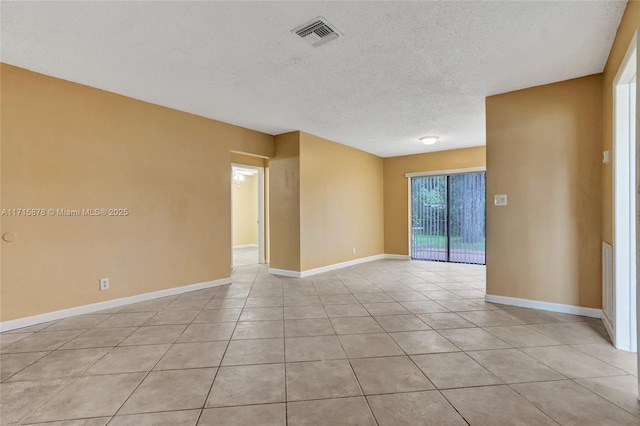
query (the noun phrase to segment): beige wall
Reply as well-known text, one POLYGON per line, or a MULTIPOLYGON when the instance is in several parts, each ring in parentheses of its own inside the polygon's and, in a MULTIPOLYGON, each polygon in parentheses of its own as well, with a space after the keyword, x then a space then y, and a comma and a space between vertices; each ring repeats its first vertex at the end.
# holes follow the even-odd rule
POLYGON ((423 154, 384 158, 384 253, 389 254, 409 255, 408 233, 408 182, 405 173, 436 171, 486 166, 486 151, 484 146, 478 147, 444 151, 423 154))
POLYGON ((299 132, 293 132, 275 136, 275 156, 269 162, 269 193, 270 201, 269 205, 270 251, 270 268, 296 271, 300 271, 300 153, 299 132))
POLYGON ((301 267, 302 271, 384 253, 383 212, 383 161, 380 157, 300 131, 300 237, 301 267), (357 254, 351 253, 354 247, 357 254))
POLYGON ((244 181, 232 181, 232 207, 233 217, 232 240, 234 246, 255 244, 253 245, 258 245, 258 188, 259 184, 258 174, 251 176, 245 176, 244 181))
MULTIPOLYGON (((640 26, 640 1, 629 1, 619 27, 603 73, 603 106, 602 151, 613 150, 613 82, 631 41, 640 26)), ((613 221, 614 208, 613 197, 613 161, 608 164, 602 164, 602 240, 611 244, 614 242, 613 221)))
POLYGON ((586 77, 489 97, 486 101, 487 161, 487 199, 492 201, 494 194, 507 194, 509 204, 505 207, 496 207, 487 202, 487 294, 497 295, 596 308, 601 308, 601 186, 600 173, 601 153, 602 75, 586 77))
POLYGON ((2 126, 1 205, 2 209, 23 208, 128 208, 127 217, 1 217, 2 233, 11 232, 18 234, 17 242, 2 242, 1 277, 1 317, 3 321, 116 298, 228 277, 230 273, 231 209, 229 150, 269 157, 274 155, 274 138, 268 135, 139 101, 2 64, 1 99, 2 126), (97 281, 102 277, 110 277, 111 290, 99 292, 97 281))

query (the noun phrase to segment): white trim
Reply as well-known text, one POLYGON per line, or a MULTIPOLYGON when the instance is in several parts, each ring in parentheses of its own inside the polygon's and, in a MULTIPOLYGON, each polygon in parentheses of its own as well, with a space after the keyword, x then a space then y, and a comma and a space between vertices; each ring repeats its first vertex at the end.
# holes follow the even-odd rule
POLYGON ((299 271, 286 270, 274 268, 269 268, 269 274, 298 278, 304 278, 322 273, 340 269, 347 267, 382 259, 397 259, 408 260, 409 256, 405 255, 379 254, 334 264, 299 272, 299 271))
POLYGON ((411 259, 410 255, 390 254, 385 254, 384 257, 385 259, 402 260, 411 260, 411 259))
POLYGON ((234 245, 233 248, 257 248, 258 246, 258 244, 246 244, 242 245, 234 245))
POLYGON ((602 311, 599 309, 547 302, 503 296, 486 294, 485 299, 486 302, 522 307, 555 312, 598 318, 602 318, 602 311))
POLYGON ((91 313, 134 303, 142 302, 160 298, 213 287, 232 283, 230 277, 211 281, 172 288, 126 297, 85 305, 17 319, 8 321, 0 322, 0 331, 2 332, 21 328, 38 324, 62 319, 78 315, 91 313))
POLYGON ((481 167, 475 167, 455 169, 441 170, 433 171, 419 172, 405 173, 405 178, 424 177, 428 176, 451 175, 482 172, 486 172, 486 165, 481 167))
POLYGON ((601 318, 602 321, 604 326, 612 341, 615 342, 615 330, 610 321, 607 315, 603 312, 601 318))

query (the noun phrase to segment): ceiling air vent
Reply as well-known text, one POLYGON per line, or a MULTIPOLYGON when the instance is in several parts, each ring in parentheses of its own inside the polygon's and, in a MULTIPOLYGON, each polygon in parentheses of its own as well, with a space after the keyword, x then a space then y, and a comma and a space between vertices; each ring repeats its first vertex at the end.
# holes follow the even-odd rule
POLYGON ((317 47, 339 37, 340 35, 338 31, 332 25, 328 23, 326 19, 321 16, 310 21, 306 24, 293 30, 296 34, 313 46, 317 47))

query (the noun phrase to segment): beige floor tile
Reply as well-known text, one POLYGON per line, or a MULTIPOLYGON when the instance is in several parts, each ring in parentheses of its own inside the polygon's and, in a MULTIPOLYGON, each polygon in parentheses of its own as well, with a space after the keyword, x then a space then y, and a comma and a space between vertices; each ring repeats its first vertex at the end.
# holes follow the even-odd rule
POLYGON ((54 351, 24 369, 10 378, 9 381, 39 380, 75 376, 80 374, 91 365, 107 353, 109 349, 104 348, 94 349, 60 350, 54 351))
POLYGON ((206 305, 205 305, 204 309, 224 309, 239 308, 243 308, 246 302, 246 299, 239 298, 239 299, 230 298, 228 299, 213 299, 206 305))
POLYGON ((391 302, 395 301, 385 293, 381 292, 374 292, 372 293, 358 293, 353 295, 360 303, 365 304, 391 302))
POLYGON ((627 411, 635 416, 640 417, 640 403, 638 400, 638 379, 634 376, 629 375, 627 376, 619 376, 583 379, 577 379, 574 381, 627 411))
POLYGON ((459 353, 434 354, 411 356, 413 360, 437 388, 441 389, 489 385, 502 383, 499 379, 484 368, 465 353, 457 352, 459 353))
POLYGON ((385 315, 406 314, 410 314, 410 312, 398 302, 385 302, 381 303, 367 303, 363 305, 369 313, 374 316, 385 315))
POLYGON ((315 294, 315 290, 312 290, 314 294, 310 295, 287 295, 285 292, 284 302, 284 306, 287 307, 316 306, 320 306, 321 304, 320 298, 315 294))
POLYGON ((380 357, 385 356, 404 355, 404 353, 393 340, 385 333, 373 333, 367 334, 342 335, 338 336, 346 353, 349 358, 380 357))
POLYGON ((0 421, 4 424, 9 424, 18 422, 33 410, 37 408, 50 398, 61 388, 69 382, 70 378, 62 379, 48 379, 35 381, 13 382, 4 383, 0 384, 0 421))
POLYGON ((204 308, 207 304, 209 300, 208 299, 202 300, 182 300, 176 299, 178 300, 173 301, 167 305, 164 309, 164 311, 171 310, 183 310, 187 311, 192 310, 200 310, 204 308))
POLYGON ((392 297, 392 299, 398 302, 407 302, 424 301, 428 301, 429 299, 423 295, 415 291, 408 291, 404 292, 388 292, 387 294, 392 297))
POLYGON ((401 393, 388 395, 368 396, 367 399, 379 426, 463 426, 467 424, 438 391, 427 391, 425 392, 401 393))
POLYGON ((9 354, 4 354, 0 355, 0 381, 3 381, 24 368, 32 364, 48 354, 48 352, 29 352, 31 353, 9 354))
POLYGON ((400 302, 402 306, 403 306, 411 312, 415 314, 423 314, 445 312, 449 312, 449 309, 434 301, 424 301, 408 302, 400 302))
POLYGON ((79 336, 65 344, 60 349, 102 348, 106 348, 113 347, 119 344, 137 330, 137 327, 128 327, 124 328, 96 328, 88 330, 79 336))
POLYGON ((168 350, 154 368, 154 370, 171 370, 178 369, 199 368, 218 367, 221 361, 227 345, 227 341, 219 341, 215 342, 176 343, 168 350))
POLYGON ((111 426, 195 426, 200 414, 200 410, 189 410, 187 411, 175 411, 158 413, 123 415, 113 417, 113 420, 108 424, 111 426))
POLYGON ((510 345, 482 329, 478 328, 467 328, 463 329, 452 329, 438 330, 441 335, 464 351, 471 350, 482 350, 493 349, 510 348, 510 345))
POLYGON ((434 329, 445 329, 468 328, 476 327, 476 325, 466 320, 457 314, 450 312, 448 313, 419 314, 418 317, 427 324, 434 329))
POLYGON ((533 358, 516 349, 501 349, 499 350, 475 351, 466 353, 499 378, 506 383, 518 383, 540 381, 562 380, 567 378, 533 358))
POLYGON ((288 363, 286 371, 287 389, 287 401, 294 401, 316 399, 336 398, 363 395, 348 360, 333 360, 331 361, 321 361, 294 363, 288 363))
POLYGON ((346 356, 338 339, 336 336, 314 336, 312 337, 302 337, 288 338, 285 340, 286 352, 286 362, 312 361, 336 359, 344 359, 346 356))
POLYGON ((191 323, 201 310, 182 310, 178 311, 174 310, 159 311, 155 316, 151 318, 144 324, 145 326, 158 325, 188 324, 191 323))
POLYGON ((554 345, 561 345, 561 343, 543 334, 524 325, 516 325, 514 326, 485 327, 484 329, 495 336, 515 347, 549 346, 554 345))
POLYGON ((184 331, 177 341, 179 343, 211 341, 224 341, 230 339, 236 326, 236 322, 226 322, 224 323, 210 323, 190 324, 184 331))
POLYGON ((370 316, 368 312, 361 304, 355 304, 325 305, 325 310, 327 314, 330 318, 349 317, 368 317, 370 316))
POLYGON ((282 296, 276 297, 267 297, 261 298, 249 297, 245 305, 245 308, 249 308, 272 307, 280 307, 284 306, 284 300, 282 296))
POLYGON ((238 308, 234 309, 204 309, 197 315, 193 321, 193 323, 212 323, 231 322, 235 322, 239 319, 242 309, 238 308))
POLYGON ((516 308, 509 306, 499 306, 505 309, 500 309, 500 314, 518 321, 523 324, 538 324, 558 322, 558 320, 545 312, 545 311, 523 308, 516 308))
POLYGON ((55 422, 35 423, 30 423, 31 426, 105 426, 112 419, 109 417, 101 417, 99 418, 81 419, 77 420, 59 421, 55 422))
POLYGON ((198 426, 248 426, 252 425, 269 426, 286 426, 286 405, 283 403, 275 404, 251 405, 236 407, 232 407, 212 408, 203 410, 198 426))
POLYGON ((447 299, 445 300, 439 300, 438 303, 451 311, 456 312, 487 310, 488 308, 481 304, 475 302, 471 300, 463 299, 464 300, 456 299, 447 299))
POLYGON ((428 331, 418 331, 398 332, 389 334, 398 345, 409 355, 446 352, 455 352, 460 350, 436 331, 430 330, 428 331))
POLYGON ((265 364, 263 365, 256 365, 225 367, 220 368, 206 403, 206 407, 218 407, 285 402, 285 371, 284 364, 265 364))
POLYGON ((629 352, 617 349, 610 344, 586 344, 582 345, 573 345, 572 347, 593 357, 622 370, 630 374, 637 375, 637 354, 633 352, 629 352))
POLYGON ((554 421, 507 386, 482 387, 448 390, 441 392, 463 417, 472 425, 518 426, 557 425, 554 421))
POLYGON ((135 327, 142 326, 144 323, 157 314, 156 310, 148 312, 122 313, 114 314, 106 320, 97 325, 98 328, 112 328, 135 327))
POLYGON ((14 343, 10 344, 2 349, 2 353, 38 352, 54 350, 86 331, 84 330, 66 330, 62 331, 53 331, 51 332, 41 331, 25 337, 14 343))
POLYGON ((162 310, 175 298, 171 297, 165 300, 160 299, 143 302, 136 303, 125 306, 118 312, 119 314, 126 313, 151 312, 156 312, 162 310))
POLYGON ((433 385, 408 357, 405 356, 401 357, 391 357, 375 358, 355 359, 351 360, 351 364, 354 370, 365 395, 429 390, 434 389, 433 385))
POLYGON ((323 306, 285 306, 284 311, 284 318, 288 320, 291 319, 297 319, 320 318, 326 318, 327 316, 323 306))
POLYGON ((530 325, 530 327, 564 344, 587 344, 591 343, 610 344, 608 337, 604 337, 604 329, 601 323, 597 323, 589 321, 583 321, 579 322, 574 322, 530 325))
POLYGON ((175 342, 186 328, 186 325, 162 325, 158 326, 145 326, 141 327, 122 342, 119 344, 123 346, 132 345, 141 345, 164 344, 175 342))
POLYGON ((183 410, 199 408, 203 406, 216 372, 216 368, 196 369, 161 371, 151 371, 144 380, 122 407, 117 414, 131 414, 173 410, 183 410))
POLYGON ((239 321, 258 321, 279 320, 283 320, 283 307, 252 308, 247 308, 245 307, 242 312, 239 321))
POLYGON ((354 298, 354 296, 350 294, 340 294, 336 295, 320 295, 320 299, 323 305, 351 304, 359 304, 358 300, 354 298))
POLYGON ((34 333, 20 333, 6 332, 0 334, 0 350, 27 337, 32 335, 34 333))
POLYGON ((232 339, 236 340, 241 339, 251 339, 274 338, 279 338, 284 337, 284 321, 253 321, 251 322, 238 322, 235 330, 233 334, 232 339))
POLYGON ((70 330, 75 329, 89 329, 96 326, 110 317, 110 314, 88 314, 67 318, 59 321, 47 328, 48 331, 70 330))
POLYGON ((511 385, 512 388, 559 423, 563 425, 588 426, 636 426, 640 423, 639 419, 590 391, 571 381, 561 381, 557 382, 546 382, 511 385))
POLYGON ((376 423, 364 397, 347 397, 349 398, 329 399, 310 401, 291 402, 287 404, 288 426, 320 426, 324 425, 347 426, 376 426, 376 423))
POLYGON ((78 377, 50 400, 26 419, 30 422, 38 422, 108 416, 112 416, 125 401, 143 379, 145 373, 130 373, 124 374, 89 376, 78 377))
POLYGON ((469 312, 460 312, 459 315, 469 321, 480 327, 497 326, 517 325, 519 322, 509 318, 497 312, 493 311, 471 311, 469 312))
POLYGON ((377 316, 373 318, 383 327, 385 331, 390 332, 409 331, 430 330, 431 328, 414 315, 387 315, 383 316, 377 316))
POLYGON ((421 291, 421 293, 430 299, 435 301, 439 300, 454 299, 460 299, 460 296, 451 291, 445 290, 428 290, 426 291, 421 291))
POLYGON ((564 375, 570 378, 581 378, 620 375, 626 374, 625 372, 592 357, 578 350, 568 346, 550 346, 544 347, 521 348, 522 351, 538 360, 564 375))
POLYGON ((336 334, 328 318, 319 318, 317 319, 308 319, 286 320, 285 319, 284 326, 285 337, 299 337, 309 336, 332 335, 336 334))
POLYGON ((232 340, 227 349, 222 362, 222 366, 256 364, 265 364, 284 363, 284 338, 276 338, 273 339, 232 340))
POLYGON ((165 344, 163 345, 150 345, 117 347, 112 350, 85 371, 85 375, 94 374, 107 374, 122 373, 143 372, 150 371, 171 345, 165 344))
POLYGON ((376 321, 371 317, 346 317, 342 318, 331 318, 331 323, 337 334, 349 334, 372 333, 379 333, 384 331, 376 321))

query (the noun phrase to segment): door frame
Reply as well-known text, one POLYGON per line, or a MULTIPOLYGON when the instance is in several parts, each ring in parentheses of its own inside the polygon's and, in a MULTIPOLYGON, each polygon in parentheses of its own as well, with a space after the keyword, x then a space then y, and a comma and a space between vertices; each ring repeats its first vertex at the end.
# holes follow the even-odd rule
MULTIPOLYGON (((258 259, 258 263, 263 265, 266 261, 265 238, 265 167, 249 165, 238 163, 231 163, 230 172, 231 196, 233 196, 233 171, 234 167, 256 170, 258 178, 258 259)), ((231 237, 231 267, 233 270, 233 234, 231 237)), ((233 200, 231 200, 231 232, 233 232, 233 200)))
MULTIPOLYGON (((412 248, 412 196, 411 186, 412 178, 446 175, 453 175, 473 173, 484 172, 486 173, 486 166, 478 166, 480 167, 475 167, 452 169, 416 172, 405 173, 405 178, 407 178, 407 193, 408 203, 407 230, 408 234, 407 239, 409 258, 411 258, 412 248)), ((486 194, 485 196, 485 218, 486 216, 486 194)), ((485 233, 485 248, 486 246, 486 231, 485 233)))
MULTIPOLYGON (((636 32, 613 81, 613 133, 612 137, 613 163, 613 262, 613 319, 604 314, 603 318, 616 348, 633 352, 637 351, 638 335, 638 301, 637 244, 637 236, 638 228, 636 220, 638 197, 635 204, 630 201, 637 189, 632 187, 631 180, 634 175, 637 187, 638 179, 637 173, 638 119, 637 95, 638 47, 638 36, 636 32), (635 79, 635 117, 630 117, 631 85, 635 79), (635 125, 635 139, 631 140, 630 124, 635 125), (631 235, 631 230, 636 227, 636 235, 631 235), (631 158, 634 149, 636 154, 631 158)), ((603 286, 603 292, 607 290, 603 286)))

